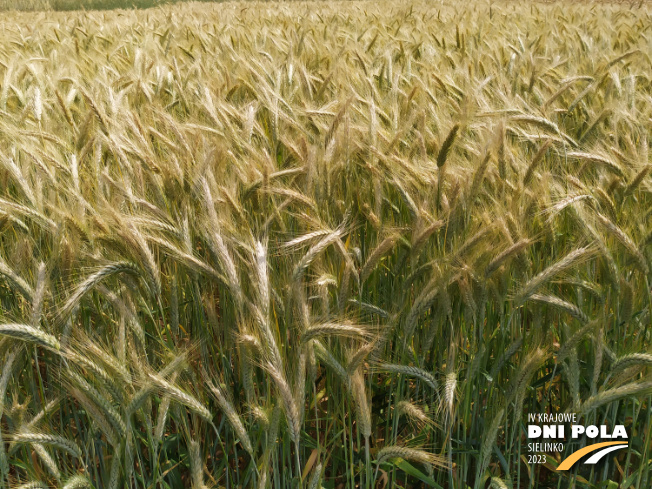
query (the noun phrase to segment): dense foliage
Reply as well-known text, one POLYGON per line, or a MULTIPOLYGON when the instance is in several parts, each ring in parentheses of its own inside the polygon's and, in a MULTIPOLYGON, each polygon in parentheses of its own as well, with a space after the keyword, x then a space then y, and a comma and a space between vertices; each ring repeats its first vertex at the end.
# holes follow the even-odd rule
POLYGON ((239 4, 173 6, 144 12, 12 14, 0 19, 0 416, 0 478, 5 486, 82 488, 389 487, 649 487, 652 482, 651 327, 652 189, 650 149, 652 122, 652 17, 647 9, 600 5, 426 2, 405 3, 239 4), (546 464, 528 465, 525 431, 528 413, 574 412, 588 423, 626 424, 630 445, 594 466, 579 465, 569 472, 554 471, 564 454, 548 453, 546 464))

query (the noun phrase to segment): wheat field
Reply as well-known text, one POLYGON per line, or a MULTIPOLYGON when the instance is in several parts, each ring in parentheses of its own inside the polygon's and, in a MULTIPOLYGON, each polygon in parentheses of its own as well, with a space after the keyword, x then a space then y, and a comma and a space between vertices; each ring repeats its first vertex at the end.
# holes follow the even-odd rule
POLYGON ((139 11, 10 13, 0 20, 0 486, 10 488, 326 488, 649 488, 652 484, 652 159, 652 14, 645 4, 469 2, 400 2, 256 3, 188 4, 139 11), (558 473, 556 465, 581 442, 569 442, 564 453, 547 453, 545 464, 529 463, 526 434, 528 413, 575 413, 588 424, 626 425, 630 445, 601 462, 558 473))

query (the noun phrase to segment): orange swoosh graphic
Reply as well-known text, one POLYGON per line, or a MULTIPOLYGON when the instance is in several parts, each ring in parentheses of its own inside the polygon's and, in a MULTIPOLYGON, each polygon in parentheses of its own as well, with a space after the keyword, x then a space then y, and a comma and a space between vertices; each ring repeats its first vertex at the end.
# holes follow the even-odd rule
POLYGON ((588 454, 595 451, 605 447, 622 444, 626 446, 627 442, 619 441, 615 441, 613 442, 604 442, 590 445, 579 450, 575 452, 568 457, 557 467, 557 471, 562 471, 570 469, 579 459, 588 454))

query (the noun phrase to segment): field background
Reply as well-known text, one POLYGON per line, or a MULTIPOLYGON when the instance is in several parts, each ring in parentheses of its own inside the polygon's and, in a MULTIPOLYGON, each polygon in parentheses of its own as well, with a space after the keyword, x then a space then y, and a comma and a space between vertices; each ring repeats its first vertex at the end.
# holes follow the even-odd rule
MULTIPOLYGON (((187 0, 0 0, 0 11, 7 10, 37 11, 42 10, 67 11, 76 10, 113 10, 111 9, 151 8, 174 4, 189 1, 187 0)), ((651 0, 594 0, 600 3, 612 3, 626 5, 633 7, 639 8, 651 0)), ((215 2, 219 3, 224 0, 197 0, 195 1, 215 2)), ((546 3, 544 0, 535 3, 546 3)), ((553 0, 549 0, 548 3, 552 3, 553 0)), ((577 0, 586 2, 587 0, 577 0)))
MULTIPOLYGON (((104 10, 137 8, 141 9, 158 7, 186 1, 187 0, 0 0, 0 10, 40 11, 47 10, 61 11, 82 10, 104 10)), ((221 0, 203 0, 209 2, 215 1, 219 2, 221 0)))
POLYGON ((143 11, 9 13, 0 20, 0 485, 13 488, 369 488, 373 487, 516 488, 648 488, 652 483, 652 272, 652 186, 650 154, 652 123, 652 15, 644 4, 435 2, 395 2, 182 4, 143 11), (525 435, 527 413, 575 412, 588 424, 626 424, 630 445, 593 466, 579 464, 568 472, 555 472, 558 462, 588 440, 569 443, 565 454, 548 453, 546 464, 529 464, 525 435))

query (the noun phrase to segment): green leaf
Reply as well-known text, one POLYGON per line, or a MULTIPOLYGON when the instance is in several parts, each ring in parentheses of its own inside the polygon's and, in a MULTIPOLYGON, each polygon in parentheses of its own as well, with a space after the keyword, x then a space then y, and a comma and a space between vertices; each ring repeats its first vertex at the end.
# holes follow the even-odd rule
POLYGON ((408 462, 402 459, 397 459, 394 465, 406 473, 420 480, 425 483, 429 486, 438 489, 443 489, 442 486, 438 485, 434 480, 427 475, 422 472, 408 462))

